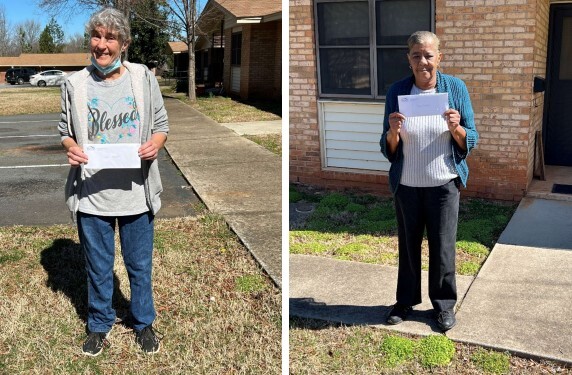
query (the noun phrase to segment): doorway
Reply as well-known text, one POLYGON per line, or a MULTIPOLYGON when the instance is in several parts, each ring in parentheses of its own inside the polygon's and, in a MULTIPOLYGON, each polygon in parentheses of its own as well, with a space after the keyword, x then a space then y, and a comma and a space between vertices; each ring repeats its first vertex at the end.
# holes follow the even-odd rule
POLYGON ((572 166, 572 42, 572 4, 557 4, 550 7, 550 22, 547 73, 547 85, 544 128, 545 162, 549 165, 572 166))

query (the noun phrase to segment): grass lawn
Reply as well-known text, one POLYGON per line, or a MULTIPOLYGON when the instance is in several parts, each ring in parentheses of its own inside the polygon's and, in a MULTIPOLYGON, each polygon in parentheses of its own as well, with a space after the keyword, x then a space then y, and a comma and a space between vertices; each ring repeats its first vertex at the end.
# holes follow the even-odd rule
POLYGON ((267 135, 244 135, 244 137, 262 146, 272 152, 278 155, 282 155, 282 138, 281 134, 269 134, 267 135))
MULTIPOLYGON (((153 279, 157 317, 154 326, 164 335, 161 352, 153 356, 144 355, 135 344, 128 322, 116 324, 110 335, 111 346, 95 359, 81 355, 81 346, 85 338, 86 300, 86 278, 83 258, 74 226, 28 227, 17 226, 0 228, 0 370, 2 374, 30 373, 157 374, 281 374, 281 325, 280 292, 264 274, 220 217, 207 213, 195 218, 164 219, 156 221, 156 232, 153 279)), ((129 291, 127 275, 118 251, 115 269, 116 285, 114 304, 119 317, 125 317, 128 310, 129 291)))
POLYGON ((59 113, 61 109, 61 105, 60 100, 61 96, 59 87, 51 87, 45 88, 31 87, 25 88, 18 88, 0 89, 0 115, 6 116, 11 115, 33 114, 54 113, 59 113))
POLYGON ((386 330, 360 326, 342 326, 320 321, 290 317, 290 374, 328 375, 333 374, 452 374, 457 375, 474 374, 572 374, 571 369, 550 361, 536 361, 486 349, 476 346, 453 342, 443 335, 435 335, 423 338, 404 334, 391 333, 386 330))
MULTIPOLYGON (((375 264, 397 265, 397 226, 393 203, 391 199, 364 195, 317 192, 302 188, 290 187, 290 202, 306 201, 315 206, 314 212, 302 223, 297 224, 290 232, 290 253, 316 255, 375 264)), ((511 203, 500 203, 474 199, 461 201, 459 215, 456 270, 459 275, 476 275, 518 205, 511 203)), ((428 266, 428 248, 426 238, 422 245, 422 268, 426 270, 428 266)))
MULTIPOLYGON (((367 326, 344 326, 316 320, 290 317, 290 365, 292 374, 409 374, 428 373, 451 374, 502 374, 515 373, 522 374, 555 373, 572 374, 572 369, 547 361, 535 361, 504 353, 494 352, 477 346, 454 343, 442 335, 432 336, 427 338, 415 337, 367 326)), ((326 192, 303 186, 290 186, 290 202, 313 207, 313 212, 300 220, 293 219, 290 224, 290 253, 314 255, 377 264, 397 266, 397 229, 393 202, 387 198, 347 193, 326 192)), ((476 275, 518 205, 514 203, 501 203, 474 199, 461 201, 459 216, 457 250, 457 273, 465 275, 476 275)), ((427 269, 428 263, 427 240, 422 244, 422 268, 427 269)))
POLYGON ((281 102, 277 101, 267 101, 243 102, 226 97, 220 96, 199 96, 196 103, 190 104, 185 93, 177 93, 170 87, 163 86, 161 90, 163 94, 176 98, 190 105, 202 113, 219 123, 245 122, 254 121, 277 120, 281 120, 281 102))

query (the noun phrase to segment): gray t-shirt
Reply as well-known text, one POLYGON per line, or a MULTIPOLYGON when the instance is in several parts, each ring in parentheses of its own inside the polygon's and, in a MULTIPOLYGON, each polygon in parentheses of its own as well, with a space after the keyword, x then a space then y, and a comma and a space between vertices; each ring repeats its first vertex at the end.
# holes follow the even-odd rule
MULTIPOLYGON (((88 104, 88 143, 95 144, 140 143, 141 137, 141 125, 132 89, 130 73, 126 70, 119 79, 111 81, 103 81, 93 73, 89 76, 87 84, 88 104)), ((80 196, 79 211, 85 213, 106 216, 124 216, 140 214, 149 211, 145 197, 143 177, 141 169, 103 169, 97 170, 85 169, 85 178, 80 196)))

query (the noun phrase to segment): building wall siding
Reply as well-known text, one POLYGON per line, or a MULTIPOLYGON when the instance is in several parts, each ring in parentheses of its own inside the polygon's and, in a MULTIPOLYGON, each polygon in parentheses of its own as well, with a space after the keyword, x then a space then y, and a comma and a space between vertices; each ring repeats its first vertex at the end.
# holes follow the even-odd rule
MULTIPOLYGON (((469 157, 470 176, 467 189, 461 190, 464 196, 518 201, 523 196, 532 177, 532 166, 534 154, 534 133, 542 126, 543 94, 532 94, 533 75, 545 76, 548 12, 548 0, 435 0, 436 34, 440 37, 443 56, 441 71, 464 79, 470 93, 480 138, 479 145, 469 157)), ((336 188, 355 188, 387 193, 387 178, 383 173, 373 174, 323 171, 321 167, 317 101, 316 54, 315 48, 313 8, 311 0, 290 0, 290 180, 336 188)))
POLYGON ((384 156, 380 153, 379 140, 383 122, 384 104, 378 103, 368 103, 333 101, 320 101, 318 105, 322 152, 322 166, 329 169, 334 168, 343 168, 379 171, 389 171, 390 164, 384 156))

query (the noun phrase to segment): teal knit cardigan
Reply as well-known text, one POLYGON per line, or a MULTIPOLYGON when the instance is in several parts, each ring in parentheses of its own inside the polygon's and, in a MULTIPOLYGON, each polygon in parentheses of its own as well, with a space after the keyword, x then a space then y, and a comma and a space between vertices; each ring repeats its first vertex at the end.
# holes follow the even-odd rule
MULTIPOLYGON (((466 187, 466 183, 469 175, 469 170, 465 159, 477 143, 479 135, 475 127, 473 111, 468 91, 463 81, 455 77, 450 76, 437 71, 437 78, 436 93, 448 93, 449 107, 458 111, 461 116, 460 125, 466 130, 466 151, 462 150, 453 139, 451 141, 453 153, 453 158, 456 170, 464 187, 466 187)), ((400 95, 410 95, 411 89, 414 83, 414 77, 411 76, 394 83, 390 88, 386 96, 383 132, 380 141, 381 152, 388 159, 391 164, 389 175, 389 179, 390 191, 395 194, 400 182, 403 165, 403 153, 402 140, 400 139, 396 153, 389 154, 386 139, 387 133, 390 129, 389 120, 389 115, 394 112, 399 112, 398 101, 397 97, 400 95)))

